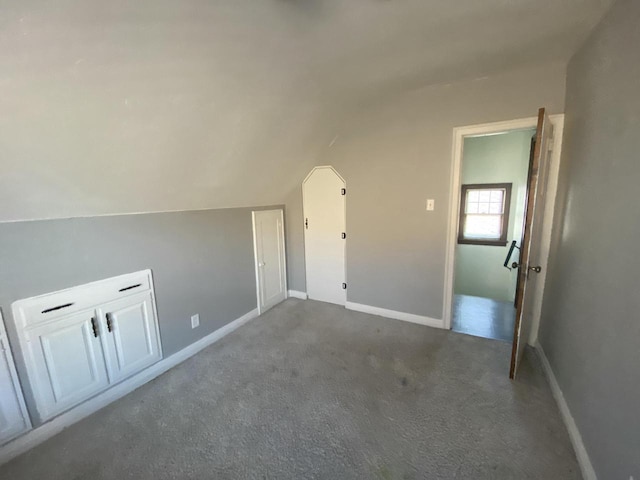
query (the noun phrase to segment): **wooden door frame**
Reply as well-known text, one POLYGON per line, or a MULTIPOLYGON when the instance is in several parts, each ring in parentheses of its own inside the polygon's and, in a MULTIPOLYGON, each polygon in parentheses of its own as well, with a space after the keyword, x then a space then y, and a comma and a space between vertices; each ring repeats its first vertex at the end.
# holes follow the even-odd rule
POLYGON ((284 285, 285 299, 289 298, 287 277, 286 246, 286 239, 284 223, 284 210, 280 208, 265 208, 267 209, 253 210, 252 213, 252 230, 254 253, 254 263, 256 282, 257 308, 259 316, 267 310, 261 305, 260 286, 260 274, 258 262, 258 248, 256 224, 256 214, 268 211, 277 211, 280 213, 281 227, 279 234, 283 247, 283 251, 284 285))
MULTIPOLYGON (((502 133, 527 129, 536 129, 538 121, 538 116, 519 119, 458 127, 453 130, 452 164, 450 184, 449 217, 445 266, 445 284, 443 299, 443 327, 451 330, 454 293, 456 240, 458 235, 458 222, 463 154, 464 138, 471 136, 477 136, 502 133)), ((532 321, 531 337, 525 341, 530 344, 534 344, 537 339, 547 268, 551 238, 551 233, 556 196, 564 125, 564 114, 549 115, 554 130, 553 149, 550 160, 546 202, 544 207, 545 211, 543 226, 541 252, 541 262, 542 270, 538 277, 539 285, 543 288, 538 288, 535 293, 534 317, 532 321)))
MULTIPOLYGON (((347 183, 343 176, 331 165, 314 166, 304 179, 302 183, 302 197, 303 219, 307 218, 305 211, 306 210, 305 187, 306 183, 316 170, 328 169, 334 172, 335 174, 343 183, 346 192, 347 183)), ((308 299, 308 267, 306 241, 306 230, 303 224, 303 238, 305 266, 305 285, 306 295, 308 299)), ((347 271, 347 238, 343 243, 344 275, 343 277, 346 284, 348 282, 347 271)), ((347 198, 346 193, 343 204, 344 214, 344 231, 347 232, 347 198)), ((348 301, 348 289, 345 293, 345 307, 348 301)))

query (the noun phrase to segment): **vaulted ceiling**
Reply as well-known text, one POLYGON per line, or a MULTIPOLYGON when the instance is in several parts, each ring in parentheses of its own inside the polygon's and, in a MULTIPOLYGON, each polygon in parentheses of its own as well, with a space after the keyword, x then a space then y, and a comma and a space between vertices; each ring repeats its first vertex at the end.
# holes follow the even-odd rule
POLYGON ((181 0, 84 0, 72 1, 0 0, 0 221, 82 215, 252 205, 282 202, 284 193, 311 167, 319 154, 347 126, 343 120, 350 111, 400 92, 432 84, 477 77, 529 65, 568 60, 613 0, 181 0))

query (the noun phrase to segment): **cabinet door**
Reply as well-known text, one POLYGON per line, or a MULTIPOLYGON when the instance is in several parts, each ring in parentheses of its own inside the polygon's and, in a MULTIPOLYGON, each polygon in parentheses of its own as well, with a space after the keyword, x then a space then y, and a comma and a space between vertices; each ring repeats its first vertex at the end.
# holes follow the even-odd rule
POLYGON ((157 322, 151 291, 121 299, 101 306, 98 310, 106 332, 104 339, 105 350, 107 358, 110 381, 114 383, 124 379, 134 374, 159 360, 161 355, 157 322))
POLYGON ((39 414, 45 420, 87 399, 105 389, 108 385, 105 360, 99 336, 107 333, 102 331, 95 315, 95 311, 91 310, 69 315, 27 332, 27 342, 28 348, 27 361, 30 383, 35 395, 39 414))
POLYGON ((13 362, 7 341, 0 334, 0 445, 10 440, 19 434, 27 430, 29 424, 22 402, 22 394, 16 381, 14 383, 13 366, 13 362))

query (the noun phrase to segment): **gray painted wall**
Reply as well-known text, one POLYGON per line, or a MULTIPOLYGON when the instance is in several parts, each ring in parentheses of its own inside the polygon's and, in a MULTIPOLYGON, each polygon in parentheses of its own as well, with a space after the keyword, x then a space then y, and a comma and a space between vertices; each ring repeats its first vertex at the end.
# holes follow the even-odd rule
MULTIPOLYGON (((535 133, 535 128, 498 135, 465 138, 463 160, 461 168, 461 184, 498 183, 511 183, 512 187, 507 238, 509 242, 506 246, 493 246, 460 244, 456 245, 454 293, 490 298, 506 302, 514 302, 517 277, 517 271, 504 268, 503 264, 512 240, 517 240, 519 245, 521 241, 529 162, 531 139, 535 133)), ((517 251, 513 259, 517 259, 517 251)))
POLYGON ((636 254, 640 235, 638 184, 640 177, 640 91, 637 86, 640 75, 640 3, 636 0, 620 0, 568 66, 566 124, 556 212, 539 337, 572 413, 599 478, 604 480, 640 478, 640 297, 638 293, 638 262, 636 254))
POLYGON ((317 39, 327 38, 332 22, 315 35, 308 35, 317 19, 299 14, 297 4, 286 2, 207 1, 203 0, 71 1, 56 5, 44 0, 0 1, 1 57, 0 137, 0 221, 87 216, 106 214, 265 205, 283 202, 282 187, 313 164, 316 151, 331 141, 336 115, 339 119, 344 104, 330 96, 319 98, 308 80, 300 78, 314 60, 308 54, 317 39))
MULTIPOLYGON (((0 223, 0 303, 11 339, 15 340, 15 331, 12 327, 11 303, 16 300, 50 292, 122 274, 150 268, 153 274, 163 351, 165 358, 257 307, 251 210, 283 207, 260 207, 252 209, 247 208, 66 219, 9 223, 0 223), (191 330, 190 315, 200 313, 200 327, 191 330)), ((33 408, 32 395, 23 381, 28 405, 33 408)), ((19 371, 25 372, 19 363, 19 371)))
POLYGON ((485 75, 526 65, 558 61, 564 63, 611 0, 540 0, 505 6, 504 0, 468 0, 424 2, 254 0, 78 0, 55 2, 44 0, 0 0, 0 84, 0 221, 276 204, 314 164, 319 151, 331 142, 343 113, 372 99, 417 86, 485 75))
MULTIPOLYGON (((347 272, 349 301, 440 319, 443 312, 444 275, 452 153, 453 127, 535 116, 539 107, 546 106, 552 114, 563 111, 565 84, 565 67, 557 63, 466 82, 422 88, 370 107, 347 119, 336 142, 318 158, 316 165, 333 165, 347 181, 347 272), (426 198, 435 198, 435 212, 426 212, 426 198)), ((289 220, 289 246, 290 288, 304 291, 304 259, 300 189, 304 176, 300 176, 297 189, 287 199, 287 211, 296 213, 289 220)))

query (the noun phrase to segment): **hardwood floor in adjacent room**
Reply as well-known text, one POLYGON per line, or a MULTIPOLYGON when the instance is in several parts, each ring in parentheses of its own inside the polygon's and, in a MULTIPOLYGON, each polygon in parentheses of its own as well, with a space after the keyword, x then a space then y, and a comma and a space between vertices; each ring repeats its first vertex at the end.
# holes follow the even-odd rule
POLYGON ((513 338, 516 311, 513 302, 503 302, 488 298, 455 294, 452 320, 452 331, 480 337, 501 340, 511 342, 513 338))

